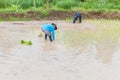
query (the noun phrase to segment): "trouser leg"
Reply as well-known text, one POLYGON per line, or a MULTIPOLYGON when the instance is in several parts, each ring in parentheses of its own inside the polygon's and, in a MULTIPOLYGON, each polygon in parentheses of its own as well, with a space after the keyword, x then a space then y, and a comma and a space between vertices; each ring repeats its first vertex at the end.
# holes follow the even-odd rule
POLYGON ((74 24, 76 22, 77 18, 75 15, 73 22, 74 24))
POLYGON ((50 41, 53 41, 51 35, 49 37, 50 41))
POLYGON ((80 15, 79 19, 79 23, 83 22, 82 21, 82 17, 80 15))
POLYGON ((47 40, 47 34, 45 34, 45 40, 47 40))

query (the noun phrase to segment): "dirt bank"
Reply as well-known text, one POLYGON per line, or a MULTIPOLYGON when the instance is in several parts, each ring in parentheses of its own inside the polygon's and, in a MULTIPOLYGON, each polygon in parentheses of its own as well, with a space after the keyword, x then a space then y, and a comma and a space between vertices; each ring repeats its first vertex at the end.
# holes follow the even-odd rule
MULTIPOLYGON (((107 12, 109 13, 105 12, 81 12, 81 13, 83 17, 83 18, 88 19, 120 19, 120 13, 116 12, 107 12)), ((72 12, 64 11, 52 11, 49 15, 48 17, 51 18, 56 17, 54 18, 61 19, 65 19, 71 17, 73 17, 75 13, 76 12, 70 11, 72 12)))
MULTIPOLYGON (((34 20, 42 20, 40 19, 44 20, 42 19, 47 20, 65 20, 67 18, 73 18, 75 12, 73 11, 50 11, 49 14, 42 13, 40 12, 29 11, 26 13, 0 13, 0 17, 3 19, 8 20, 12 17, 15 18, 28 18, 34 20)), ((120 12, 81 12, 82 15, 84 19, 119 19, 120 21, 120 12)))

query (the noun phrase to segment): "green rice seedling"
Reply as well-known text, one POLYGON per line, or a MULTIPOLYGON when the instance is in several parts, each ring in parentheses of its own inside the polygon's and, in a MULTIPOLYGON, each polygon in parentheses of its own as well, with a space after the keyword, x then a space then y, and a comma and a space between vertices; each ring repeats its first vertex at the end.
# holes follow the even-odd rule
POLYGON ((64 39, 65 35, 63 32, 56 32, 56 39, 58 43, 64 43, 64 39))
POLYGON ((66 18, 66 22, 70 22, 72 19, 73 18, 66 18))
POLYGON ((56 32, 55 36, 56 34, 57 37, 56 39, 57 41, 60 35, 59 32, 56 32))
POLYGON ((63 43, 65 45, 72 46, 70 47, 76 46, 76 47, 81 45, 84 46, 88 45, 89 44, 94 44, 95 41, 97 44, 103 43, 108 44, 112 42, 118 42, 120 39, 120 27, 118 22, 109 20, 97 21, 96 20, 94 21, 95 20, 92 21, 88 20, 92 23, 93 22, 98 25, 97 26, 97 27, 95 31, 87 30, 80 30, 80 31, 76 29, 69 29, 62 31, 64 32, 59 32, 59 35, 57 32, 56 36, 57 34, 57 40, 59 43, 63 43))
POLYGON ((70 40, 70 46, 74 46, 74 37, 72 36, 70 40))
POLYGON ((32 45, 32 41, 28 41, 22 40, 21 39, 20 44, 28 45, 32 45))
POLYGON ((82 43, 80 35, 79 34, 78 41, 78 45, 81 45, 82 43))

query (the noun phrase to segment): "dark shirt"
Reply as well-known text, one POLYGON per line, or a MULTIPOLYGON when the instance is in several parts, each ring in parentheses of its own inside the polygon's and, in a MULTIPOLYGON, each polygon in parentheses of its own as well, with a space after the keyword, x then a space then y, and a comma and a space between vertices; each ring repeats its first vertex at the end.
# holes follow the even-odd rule
POLYGON ((76 14, 75 12, 75 16, 80 17, 81 17, 81 15, 78 11, 76 14))

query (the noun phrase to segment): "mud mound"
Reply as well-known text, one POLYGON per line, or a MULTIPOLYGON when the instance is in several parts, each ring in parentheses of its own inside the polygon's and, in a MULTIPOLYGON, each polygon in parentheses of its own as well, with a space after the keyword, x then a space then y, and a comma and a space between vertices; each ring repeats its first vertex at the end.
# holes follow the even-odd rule
MULTIPOLYGON (((75 13, 74 11, 56 11, 52 10, 54 11, 50 11, 48 15, 46 15, 43 13, 39 12, 29 11, 26 13, 0 13, 0 16, 1 18, 9 20, 10 17, 17 18, 28 18, 34 20, 42 20, 40 19, 44 20, 42 19, 47 20, 65 20, 67 18, 73 18, 73 17, 75 13)), ((84 19, 119 19, 120 21, 120 12, 81 12, 82 15, 84 19)))
MULTIPOLYGON (((81 12, 82 15, 84 19, 120 19, 120 13, 118 12, 81 12)), ((75 13, 74 11, 51 11, 51 12, 48 16, 47 18, 52 19, 52 18, 59 19, 65 19, 71 17, 73 17, 75 13)))

